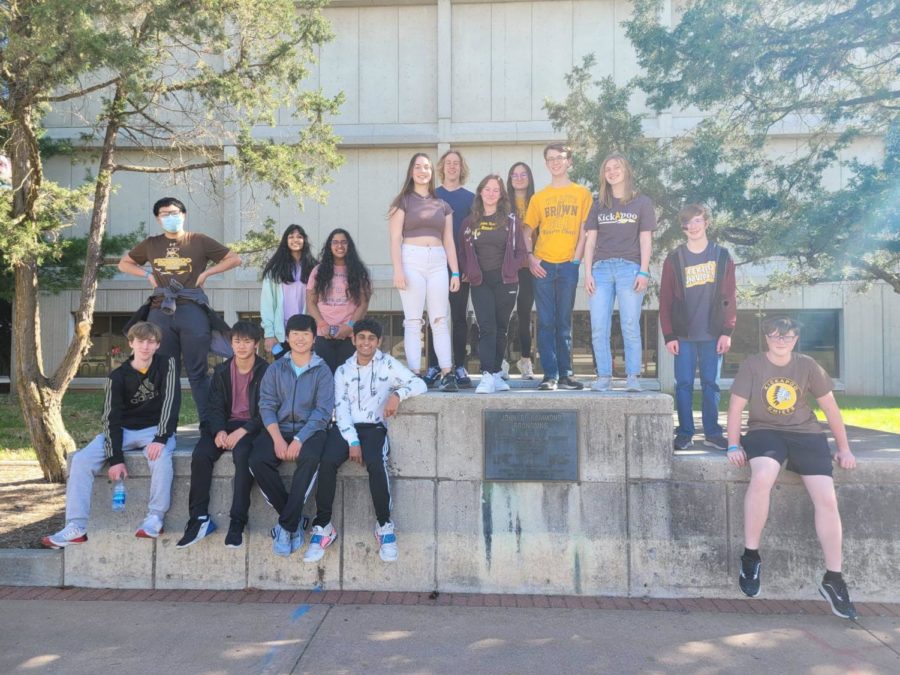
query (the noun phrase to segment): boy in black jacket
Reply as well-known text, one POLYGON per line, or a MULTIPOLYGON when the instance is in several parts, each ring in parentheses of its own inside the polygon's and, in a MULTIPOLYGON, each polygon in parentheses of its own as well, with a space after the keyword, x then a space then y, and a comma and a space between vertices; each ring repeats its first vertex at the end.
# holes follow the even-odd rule
POLYGON ((174 450, 180 390, 174 358, 156 354, 161 342, 161 331, 156 325, 140 321, 129 329, 127 336, 133 353, 129 360, 111 372, 107 381, 104 409, 102 417, 103 429, 88 445, 72 456, 67 485, 66 504, 66 525, 61 531, 43 538, 41 543, 51 549, 87 542, 87 529, 94 478, 105 463, 109 462, 108 476, 111 481, 125 480, 127 475, 123 450, 141 450, 148 461, 151 476, 148 515, 135 533, 136 537, 157 538, 163 531, 163 519, 170 506, 173 472, 172 455, 174 450))
POLYGON ((232 326, 231 343, 235 356, 216 367, 211 381, 208 405, 208 428, 201 428, 201 437, 193 451, 189 500, 189 519, 184 534, 175 548, 184 548, 199 541, 214 531, 217 527, 208 514, 213 468, 215 463, 225 451, 231 451, 235 469, 229 531, 225 538, 225 547, 238 548, 243 544, 242 533, 248 519, 251 489, 253 478, 249 469, 249 457, 255 438, 262 429, 258 406, 260 383, 268 365, 256 352, 263 334, 258 326, 250 322, 240 321, 232 326))

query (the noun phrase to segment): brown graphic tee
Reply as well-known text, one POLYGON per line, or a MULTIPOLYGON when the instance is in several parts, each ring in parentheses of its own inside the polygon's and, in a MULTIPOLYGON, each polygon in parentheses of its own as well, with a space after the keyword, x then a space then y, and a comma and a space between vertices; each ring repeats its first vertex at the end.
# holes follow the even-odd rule
POLYGON ((749 400, 748 430, 764 429, 808 433, 818 433, 822 431, 821 424, 815 417, 806 399, 808 393, 817 399, 829 393, 833 388, 831 379, 821 366, 808 356, 794 353, 786 366, 777 366, 769 361, 764 352, 749 357, 742 363, 731 387, 731 393, 749 400))
POLYGON ((146 238, 131 250, 128 255, 139 265, 143 265, 149 261, 157 284, 162 287, 167 287, 171 279, 175 279, 182 284, 184 288, 195 288, 198 277, 206 269, 209 262, 218 263, 229 253, 230 249, 208 236, 200 233, 184 232, 179 239, 171 239, 162 234, 146 238))

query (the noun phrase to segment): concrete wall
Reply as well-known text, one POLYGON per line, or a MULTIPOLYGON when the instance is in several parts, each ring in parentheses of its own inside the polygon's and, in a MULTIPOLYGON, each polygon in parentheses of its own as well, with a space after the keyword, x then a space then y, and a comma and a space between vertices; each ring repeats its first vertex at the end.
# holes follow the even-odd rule
MULTIPOLYGON (((65 551, 65 583, 80 586, 162 588, 307 588, 525 593, 734 597, 741 550, 742 502, 748 471, 731 468, 720 454, 675 457, 672 452, 672 398, 661 394, 543 394, 532 392, 515 395, 428 395, 408 401, 391 428, 394 513, 401 553, 398 563, 387 565, 379 560, 372 532, 374 517, 364 471, 348 464, 341 471, 333 518, 341 536, 318 565, 304 565, 299 554, 287 559, 273 556, 268 530, 275 521, 274 511, 254 493, 246 546, 239 550, 224 549, 221 532, 183 551, 173 548, 187 519, 189 454, 178 454, 172 508, 166 519, 167 532, 157 541, 135 539, 131 534, 143 516, 148 480, 144 461, 130 456, 128 510, 118 515, 109 509, 111 486, 102 476, 94 484, 94 507, 88 543, 65 551), (577 482, 483 482, 482 410, 573 410, 579 413, 577 482)), ((893 563, 900 527, 892 506, 900 501, 900 465, 896 459, 868 459, 854 473, 837 475, 846 536, 846 569, 857 599, 899 600, 900 571, 893 563)), ((772 513, 764 544, 766 597, 811 598, 823 564, 814 532, 811 504, 798 480, 787 476, 774 489, 772 513)), ((210 513, 220 526, 227 526, 232 468, 226 458, 216 465, 210 513)))

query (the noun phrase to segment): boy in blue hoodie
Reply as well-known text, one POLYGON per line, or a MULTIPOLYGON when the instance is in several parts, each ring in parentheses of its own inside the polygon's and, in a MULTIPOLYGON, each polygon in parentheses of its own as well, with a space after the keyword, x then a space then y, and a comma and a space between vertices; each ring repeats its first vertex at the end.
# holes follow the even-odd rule
POLYGON ((317 329, 316 322, 310 315, 298 314, 287 320, 286 333, 291 353, 285 358, 279 358, 267 368, 260 387, 259 412, 265 429, 256 439, 250 459, 250 469, 266 499, 279 514, 278 522, 271 531, 274 554, 286 557, 303 547, 304 535, 299 526, 303 506, 315 480, 326 438, 325 431, 334 410, 334 381, 331 371, 322 359, 312 351, 317 329), (289 491, 285 489, 278 470, 281 461, 295 461, 296 466, 289 491))

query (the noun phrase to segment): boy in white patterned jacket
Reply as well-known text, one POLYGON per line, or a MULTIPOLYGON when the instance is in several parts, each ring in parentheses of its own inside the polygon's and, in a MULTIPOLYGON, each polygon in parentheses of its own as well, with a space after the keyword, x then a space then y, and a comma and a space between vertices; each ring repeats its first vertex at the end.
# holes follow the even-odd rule
POLYGON ((377 519, 375 533, 381 559, 386 562, 396 561, 398 555, 394 525, 390 518, 391 498, 387 467, 389 449, 386 420, 396 414, 402 400, 427 392, 426 383, 391 356, 380 351, 383 329, 376 320, 365 318, 353 325, 353 343, 357 352, 337 369, 335 376, 336 425, 329 428, 319 470, 316 498, 317 513, 309 546, 304 557, 304 562, 316 562, 322 559, 326 548, 339 536, 331 521, 338 467, 347 459, 367 466, 369 484, 377 519))

